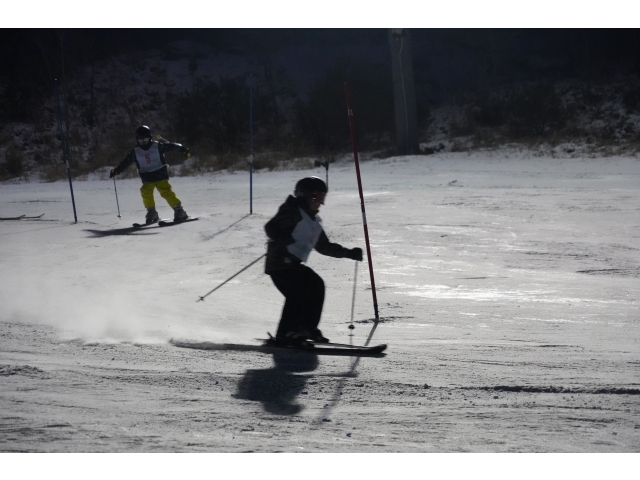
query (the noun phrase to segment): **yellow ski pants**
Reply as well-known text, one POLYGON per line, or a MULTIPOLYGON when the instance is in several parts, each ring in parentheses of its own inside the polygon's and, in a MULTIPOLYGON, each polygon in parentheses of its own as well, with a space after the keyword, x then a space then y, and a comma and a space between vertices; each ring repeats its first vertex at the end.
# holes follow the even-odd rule
POLYGON ((140 190, 144 206, 148 208, 155 206, 154 193, 154 189, 157 188, 160 194, 172 208, 182 203, 181 202, 174 192, 168 180, 164 179, 156 182, 144 182, 140 190))

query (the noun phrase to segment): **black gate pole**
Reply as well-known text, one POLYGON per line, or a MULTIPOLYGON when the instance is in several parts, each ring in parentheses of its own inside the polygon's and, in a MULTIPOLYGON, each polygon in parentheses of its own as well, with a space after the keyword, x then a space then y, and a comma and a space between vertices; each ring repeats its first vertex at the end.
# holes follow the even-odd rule
POLYGON ((54 79, 53 83, 56 106, 56 110, 59 129, 59 134, 61 142, 63 154, 63 158, 65 162, 68 175, 68 179, 70 188, 75 223, 77 223, 77 215, 73 189, 71 172, 69 160, 70 156, 68 144, 66 137, 66 126, 64 122, 64 117, 61 104, 58 80, 54 79))

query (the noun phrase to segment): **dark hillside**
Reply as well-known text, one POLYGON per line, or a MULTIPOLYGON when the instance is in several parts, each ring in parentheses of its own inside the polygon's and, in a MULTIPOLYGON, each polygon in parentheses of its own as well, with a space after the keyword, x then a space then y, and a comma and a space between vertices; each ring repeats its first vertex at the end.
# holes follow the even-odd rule
MULTIPOLYGON (((60 178, 63 172, 52 88, 53 78, 60 79, 74 175, 82 175, 117 163, 131 145, 134 127, 143 122, 170 139, 189 144, 195 156, 181 170, 183 174, 222 168, 245 168, 252 139, 258 168, 273 168, 296 157, 323 156, 330 160, 350 151, 342 85, 346 80, 352 85, 361 151, 384 156, 394 154, 393 98, 387 29, 153 29, 140 31, 125 29, 4 29, 0 34, 0 178, 60 178), (254 138, 249 138, 250 107, 254 138)), ((410 31, 422 152, 495 148, 508 144, 585 155, 635 154, 638 146, 640 109, 640 40, 636 30, 532 29, 420 29, 410 31)))

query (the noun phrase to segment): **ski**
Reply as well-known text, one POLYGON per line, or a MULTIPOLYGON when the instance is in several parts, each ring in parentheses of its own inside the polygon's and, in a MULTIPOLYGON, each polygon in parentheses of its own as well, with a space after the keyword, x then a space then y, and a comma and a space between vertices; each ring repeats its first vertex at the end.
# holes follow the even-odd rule
MULTIPOLYGON (((156 224, 160 222, 153 222, 151 223, 134 223, 131 225, 135 228, 141 228, 151 226, 156 224)), ((164 220, 159 220, 162 221, 170 221, 167 219, 162 219, 164 220)))
POLYGON ((199 217, 189 217, 185 220, 179 221, 175 221, 171 219, 161 219, 157 222, 149 223, 150 224, 144 223, 133 223, 133 228, 142 228, 154 225, 156 224, 161 227, 170 226, 192 221, 198 220, 199 217))
POLYGON ((170 343, 178 347, 202 350, 219 351, 246 351, 270 354, 289 352, 293 354, 308 354, 334 356, 356 356, 381 357, 386 355, 382 352, 386 349, 387 345, 380 345, 373 347, 355 347, 351 348, 333 347, 295 347, 277 346, 269 345, 267 340, 262 340, 263 345, 236 344, 216 343, 204 341, 205 342, 183 341, 171 339, 170 343))
POLYGON ((44 214, 43 212, 43 214, 35 216, 19 215, 21 216, 13 217, 8 217, 0 218, 0 222, 2 220, 13 220, 32 219, 37 219, 41 218, 44 214))
POLYGON ((188 218, 184 220, 177 221, 166 219, 161 220, 157 223, 160 227, 171 226, 197 220, 200 218, 198 217, 188 217, 188 218))
POLYGON ((378 349, 382 348, 382 350, 386 349, 387 344, 381 344, 373 346, 365 346, 346 344, 330 342, 322 343, 315 342, 309 341, 314 347, 321 347, 340 348, 363 349, 378 349))
POLYGON ((350 346, 346 347, 326 346, 316 346, 317 344, 309 346, 296 346, 276 345, 265 343, 264 347, 280 350, 289 350, 312 353, 313 354, 329 355, 352 356, 381 355, 388 346, 384 344, 374 346, 350 346))
POLYGON ((373 355, 382 353, 386 350, 387 346, 386 344, 382 344, 374 346, 348 346, 342 347, 336 346, 332 346, 332 344, 312 344, 312 347, 302 347, 302 349, 311 352, 321 352, 327 354, 356 355, 373 355))
POLYGON ((386 350, 388 344, 383 344, 372 346, 363 346, 334 343, 317 343, 310 341, 308 346, 282 345, 277 343, 273 337, 262 341, 265 347, 306 351, 313 353, 344 355, 371 355, 380 354, 386 350))

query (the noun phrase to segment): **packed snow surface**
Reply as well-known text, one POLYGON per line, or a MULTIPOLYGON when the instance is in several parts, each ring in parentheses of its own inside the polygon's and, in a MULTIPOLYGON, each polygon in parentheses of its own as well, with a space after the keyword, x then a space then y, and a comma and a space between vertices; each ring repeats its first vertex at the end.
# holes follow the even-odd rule
MULTIPOLYGON (((376 326, 368 264, 311 254, 308 264, 325 279, 327 295, 321 328, 332 341, 389 345, 384 358, 331 357, 285 351, 275 354, 217 345, 256 345, 276 328, 283 301, 259 261, 199 303, 198 299, 265 253, 264 225, 303 175, 325 176, 324 169, 253 173, 253 214, 251 215, 248 171, 170 179, 187 212, 199 221, 170 227, 128 228, 145 217, 137 179, 117 180, 118 212, 113 180, 78 181, 73 183, 78 220, 75 224, 68 182, 4 184, 0 188, 0 217, 45 215, 40 219, 0 220, 0 451, 11 452, 640 452, 640 161, 636 158, 562 159, 499 151, 391 158, 360 163, 379 314, 376 326)), ((320 214, 329 238, 347 247, 366 247, 354 162, 333 163, 329 171, 330 192, 320 214)), ((161 219, 173 213, 156 193, 161 219)))

